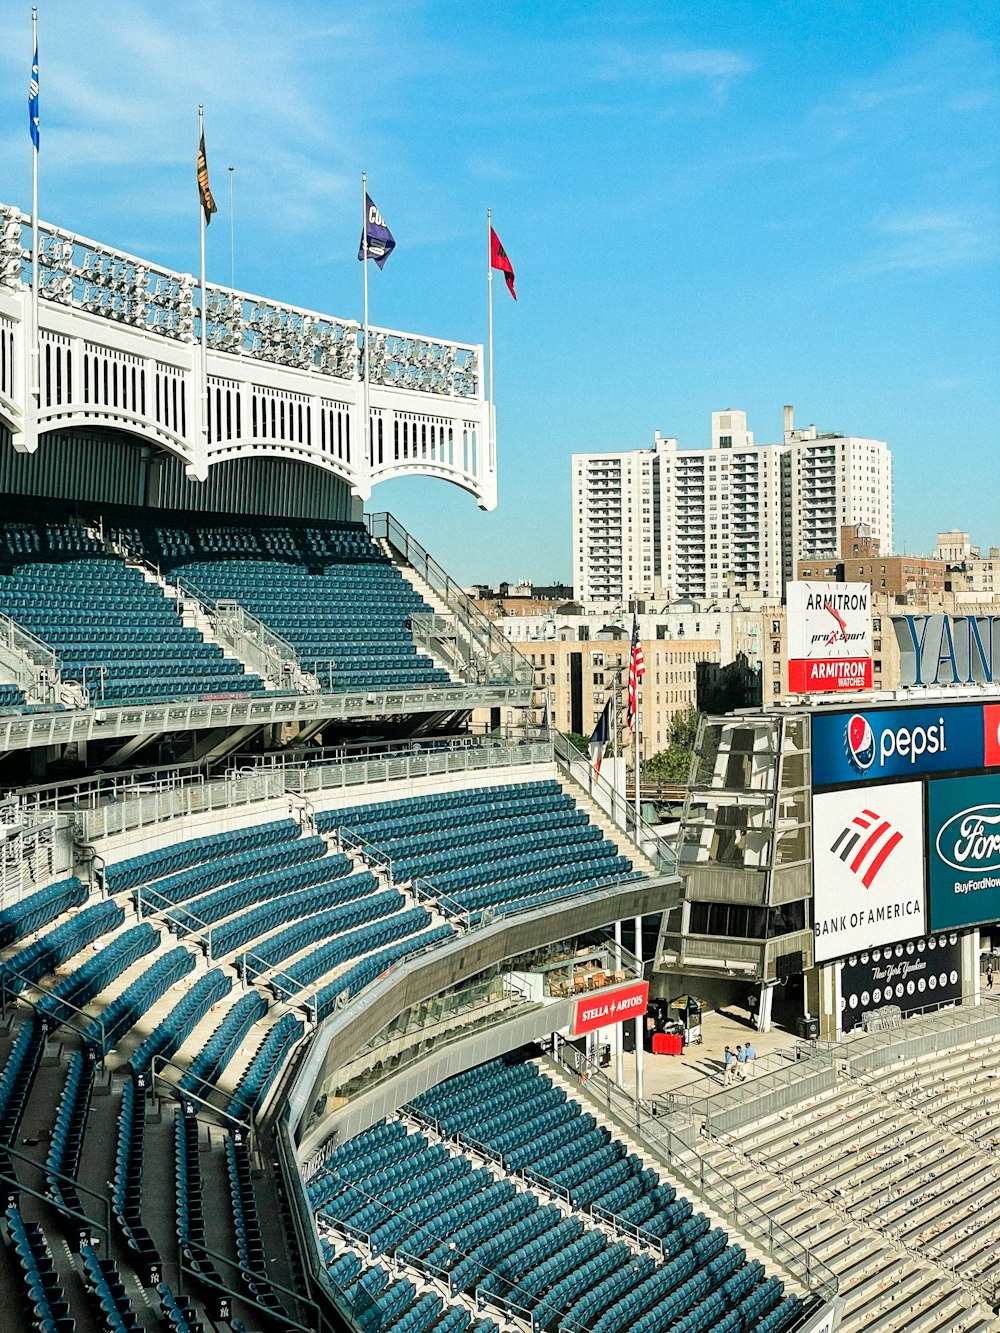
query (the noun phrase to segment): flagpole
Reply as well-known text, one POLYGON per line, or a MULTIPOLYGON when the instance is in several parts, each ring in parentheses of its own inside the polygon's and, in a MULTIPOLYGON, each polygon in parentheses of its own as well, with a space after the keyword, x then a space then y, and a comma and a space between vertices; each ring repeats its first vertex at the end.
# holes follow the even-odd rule
POLYGON ((231 280, 231 297, 235 291, 235 244, 234 201, 234 165, 228 165, 229 183, 230 221, 231 280))
POLYGON ((362 239, 363 252, 364 358, 363 407, 363 429, 364 449, 369 463, 369 475, 374 462, 370 423, 370 375, 369 330, 368 259, 368 229, 366 173, 362 172, 362 192, 363 214, 362 239))
MULTIPOLYGON (((637 674, 635 685, 636 698, 634 724, 635 758, 634 783, 634 836, 636 845, 641 849, 640 826, 641 801, 640 762, 640 679, 637 674)), ((636 1100, 640 1103, 643 1099, 643 1068, 644 1052, 643 1039, 644 1017, 636 1017, 635 1023, 636 1100)), ((642 973, 643 952, 642 929, 642 917, 638 915, 634 918, 635 942, 635 956, 642 973)))
POLYGON ((493 285, 491 208, 487 208, 487 217, 488 327, 488 372, 489 378, 487 403, 488 409, 489 460, 491 469, 495 466, 494 386, 493 379, 494 369, 493 346, 493 285))
MULTIPOLYGON (((32 175, 32 204, 31 291, 32 340, 31 349, 31 370, 32 392, 36 397, 40 408, 40 357, 39 300, 39 229, 38 206, 38 148, 37 135, 33 132, 32 175)), ((33 62, 37 51, 37 7, 32 6, 33 62)))
MULTIPOLYGON (((206 281, 206 234, 205 211, 201 198, 199 197, 200 243, 200 336, 201 364, 202 432, 207 440, 209 431, 208 410, 209 397, 208 392, 207 357, 207 304, 206 281)), ((203 104, 199 104, 199 146, 203 143, 204 127, 203 104)))
MULTIPOLYGON (((617 760, 621 757, 621 745, 619 732, 620 722, 620 702, 621 672, 620 667, 616 672, 615 684, 613 694, 615 756, 612 785, 612 822, 616 823, 617 779, 617 760)), ((620 1023, 616 1028, 616 1082, 619 1087, 623 1087, 624 1039, 624 1024, 620 1023)), ((622 923, 620 918, 614 922, 615 970, 620 973, 622 969, 622 923)))

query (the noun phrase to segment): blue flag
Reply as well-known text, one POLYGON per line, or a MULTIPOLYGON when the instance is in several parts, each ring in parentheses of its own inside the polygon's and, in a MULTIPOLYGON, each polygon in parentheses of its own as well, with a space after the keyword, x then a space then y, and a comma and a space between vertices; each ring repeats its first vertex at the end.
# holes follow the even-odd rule
POLYGON ((367 257, 374 260, 381 270, 395 246, 396 242, 377 208, 366 193, 365 227, 359 249, 358 259, 363 262, 365 258, 365 238, 367 235, 367 257))
POLYGON ((29 111, 29 129, 34 148, 38 150, 40 141, 39 124, 39 77, 37 39, 36 40, 34 54, 29 85, 28 107, 29 111))

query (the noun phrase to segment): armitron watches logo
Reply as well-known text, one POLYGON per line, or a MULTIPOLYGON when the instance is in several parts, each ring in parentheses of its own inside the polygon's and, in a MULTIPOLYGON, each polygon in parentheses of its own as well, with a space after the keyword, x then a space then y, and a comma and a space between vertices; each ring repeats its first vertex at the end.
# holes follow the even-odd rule
POLYGON ((865 809, 855 816, 849 825, 840 832, 830 848, 861 880, 865 888, 870 888, 888 858, 903 839, 903 834, 893 828, 889 822, 870 809, 865 809))
POLYGON ((1000 804, 989 803, 973 807, 957 813, 947 820, 937 834, 936 843, 937 854, 944 863, 956 870, 978 873, 1000 869, 1000 804))
POLYGON ((868 720, 860 715, 853 715, 848 722, 846 740, 848 757, 853 767, 860 773, 866 773, 875 759, 876 747, 874 732, 868 720))

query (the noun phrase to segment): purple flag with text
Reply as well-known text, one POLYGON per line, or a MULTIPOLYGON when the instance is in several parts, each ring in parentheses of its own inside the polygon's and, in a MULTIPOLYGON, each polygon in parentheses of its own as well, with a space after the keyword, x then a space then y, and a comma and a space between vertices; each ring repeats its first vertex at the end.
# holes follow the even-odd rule
POLYGON ((358 259, 363 262, 366 257, 366 237, 367 239, 367 258, 373 259, 381 271, 384 266, 396 243, 380 212, 366 192, 365 199, 365 219, 364 230, 359 248, 358 259))

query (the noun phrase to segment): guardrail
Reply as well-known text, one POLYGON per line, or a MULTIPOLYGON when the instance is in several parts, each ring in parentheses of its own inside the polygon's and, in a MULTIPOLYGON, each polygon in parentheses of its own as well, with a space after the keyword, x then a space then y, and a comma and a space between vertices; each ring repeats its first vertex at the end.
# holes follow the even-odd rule
POLYGON ((411 618, 415 640, 419 633, 425 651, 440 656, 465 678, 480 684, 512 684, 532 689, 534 680, 533 666, 472 601, 465 592, 391 514, 383 512, 365 516, 372 540, 384 540, 407 562, 449 608, 449 617, 419 615, 411 618), (440 645, 435 647, 435 635, 440 645))
POLYGON ((835 1274, 792 1235, 706 1161, 698 1151, 699 1132, 688 1126, 682 1128, 653 1113, 651 1104, 638 1101, 608 1078, 597 1065, 574 1047, 564 1044, 552 1056, 564 1069, 577 1076, 585 1074, 590 1095, 606 1105, 610 1114, 634 1131, 641 1140, 670 1167, 703 1202, 725 1217, 763 1249, 819 1299, 830 1302, 837 1294, 838 1280, 835 1274))
POLYGON ((599 790, 608 802, 608 813, 613 823, 619 826, 633 840, 640 850, 653 864, 661 875, 673 875, 677 873, 677 850, 668 844, 635 810, 633 805, 603 777, 593 777, 589 757, 578 750, 562 732, 552 731, 552 740, 555 759, 562 770, 575 784, 591 796, 594 789, 599 790), (586 769, 591 775, 592 789, 582 779, 581 769, 586 769))
POLYGON ((74 813, 88 841, 175 818, 241 806, 288 796, 366 787, 391 781, 440 774, 452 774, 551 763, 553 756, 551 744, 542 741, 518 745, 498 745, 440 750, 410 751, 377 759, 343 763, 313 764, 306 760, 280 769, 266 768, 232 771, 219 780, 202 779, 191 785, 142 790, 133 798, 118 789, 109 803, 74 813))
POLYGON ((54 705, 62 701, 61 678, 61 662, 54 650, 8 615, 0 613, 0 659, 25 695, 32 695, 40 702, 54 705))

